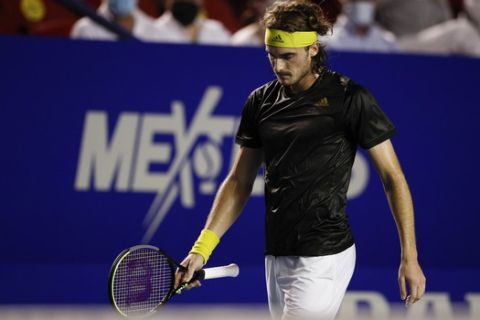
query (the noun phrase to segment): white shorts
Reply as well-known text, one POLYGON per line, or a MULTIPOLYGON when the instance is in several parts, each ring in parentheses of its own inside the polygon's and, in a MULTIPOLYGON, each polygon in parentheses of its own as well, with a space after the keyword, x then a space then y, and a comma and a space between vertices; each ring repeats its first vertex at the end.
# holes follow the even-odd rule
POLYGON ((273 319, 307 319, 330 320, 334 318, 339 309, 354 270, 356 257, 355 244, 338 254, 314 257, 282 256, 277 257, 271 256, 265 256, 266 280, 270 312, 273 319))

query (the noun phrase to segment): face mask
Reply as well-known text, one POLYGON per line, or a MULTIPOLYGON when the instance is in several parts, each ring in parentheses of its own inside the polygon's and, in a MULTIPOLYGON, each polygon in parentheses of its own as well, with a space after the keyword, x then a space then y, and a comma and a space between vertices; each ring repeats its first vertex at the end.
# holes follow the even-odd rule
POLYGON ((344 11, 347 17, 356 25, 366 26, 371 25, 374 19, 375 10, 375 6, 373 2, 369 1, 358 1, 354 2, 350 2, 344 5, 344 11))
POLYGON ((194 21, 198 14, 199 10, 199 6, 194 3, 186 1, 175 2, 172 6, 171 11, 174 18, 181 24, 185 26, 190 25, 194 21))
POLYGON ((480 28, 480 0, 466 0, 464 6, 465 6, 465 10, 469 18, 480 28))
POLYGON ((137 4, 137 0, 108 0, 108 7, 111 13, 116 16, 122 17, 127 16, 136 8, 137 4))

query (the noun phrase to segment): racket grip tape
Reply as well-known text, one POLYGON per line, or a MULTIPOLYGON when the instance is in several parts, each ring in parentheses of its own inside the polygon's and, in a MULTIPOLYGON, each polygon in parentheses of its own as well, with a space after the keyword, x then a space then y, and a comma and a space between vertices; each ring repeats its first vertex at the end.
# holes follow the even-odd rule
POLYGON ((205 270, 201 269, 201 270, 195 272, 192 278, 189 282, 190 283, 191 283, 198 280, 201 281, 199 280, 204 280, 205 278, 205 270))
MULTIPOLYGON (((194 272, 194 273, 191 279, 188 283, 191 283, 197 280, 204 280, 205 278, 205 271, 204 269, 200 269, 200 270, 194 272)), ((182 272, 187 272, 188 270, 185 266, 181 265, 178 265, 178 270, 182 272)))
MULTIPOLYGON (((206 279, 210 279, 226 277, 237 277, 239 273, 239 268, 237 264, 232 263, 232 264, 226 266, 209 268, 199 270, 194 273, 192 279, 187 283, 182 283, 178 288, 173 291, 178 294, 189 284, 194 282, 198 280, 198 281, 206 279)), ((186 267, 179 265, 179 269, 186 272, 187 268, 186 267)))
MULTIPOLYGON (((187 287, 187 285, 192 283, 198 280, 199 281, 204 279, 205 277, 205 272, 202 268, 201 270, 194 272, 193 277, 189 280, 191 281, 181 283, 179 286, 172 291, 173 292, 177 294, 180 294, 185 287, 187 287)), ((187 268, 181 265, 179 265, 178 268, 180 271, 185 272, 187 271, 187 268)))

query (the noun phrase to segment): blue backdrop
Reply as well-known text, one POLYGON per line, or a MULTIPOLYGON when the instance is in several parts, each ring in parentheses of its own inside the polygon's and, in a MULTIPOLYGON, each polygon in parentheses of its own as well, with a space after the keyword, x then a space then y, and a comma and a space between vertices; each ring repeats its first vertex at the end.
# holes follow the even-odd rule
MULTIPOLYGON (((28 38, 0 37, 0 169, 0 303, 107 303, 106 289, 107 276, 111 262, 123 248, 145 241, 161 247, 178 261, 184 257, 203 225, 216 189, 229 168, 234 150, 233 137, 243 103, 250 91, 274 78, 262 49, 149 44, 129 42, 110 43, 28 38)), ((393 141, 414 197, 420 260, 428 276, 428 290, 449 292, 453 300, 462 300, 465 292, 480 292, 480 252, 477 247, 480 212, 477 161, 480 155, 478 146, 480 111, 477 95, 480 60, 472 59, 331 52, 330 66, 369 88, 399 130, 393 141)), ((357 269, 349 289, 379 291, 391 301, 398 301, 396 277, 400 254, 396 231, 379 178, 362 151, 353 178, 356 186, 352 192, 348 210, 357 244, 358 256, 357 269)), ((259 303, 266 301, 263 276, 263 201, 260 187, 252 196, 242 216, 224 238, 208 264, 215 265, 236 262, 241 266, 241 278, 213 280, 198 290, 179 296, 177 302, 224 302, 259 303)))

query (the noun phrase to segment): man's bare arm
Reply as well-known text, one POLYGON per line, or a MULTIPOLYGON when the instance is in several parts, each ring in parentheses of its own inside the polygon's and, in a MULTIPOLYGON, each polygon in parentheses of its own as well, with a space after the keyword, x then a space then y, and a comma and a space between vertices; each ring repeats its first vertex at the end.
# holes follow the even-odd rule
MULTIPOLYGON (((218 190, 214 201, 206 222, 205 228, 211 230, 220 237, 228 230, 240 214, 250 195, 259 167, 263 160, 263 151, 260 149, 254 149, 241 147, 237 154, 233 165, 228 175, 218 190)), ((187 282, 190 280, 194 272, 202 267, 204 263, 203 259, 200 255, 191 253, 180 263, 187 268, 188 272, 177 272, 176 277, 176 287, 180 283, 187 282)), ((199 286, 199 281, 190 285, 190 287, 199 286)))
POLYGON ((259 149, 244 148, 242 147, 235 159, 234 163, 230 172, 219 189, 214 201, 206 223, 205 228, 214 231, 220 238, 224 234, 237 218, 241 212, 250 195, 259 167, 263 160, 263 152, 259 149))
POLYGON ((370 156, 382 181, 389 205, 393 214, 397 226, 401 247, 401 260, 398 278, 401 298, 408 304, 412 304, 419 300, 424 294, 426 280, 422 270, 418 262, 418 256, 416 244, 413 203, 410 191, 392 144, 390 140, 387 140, 368 150, 370 156))

